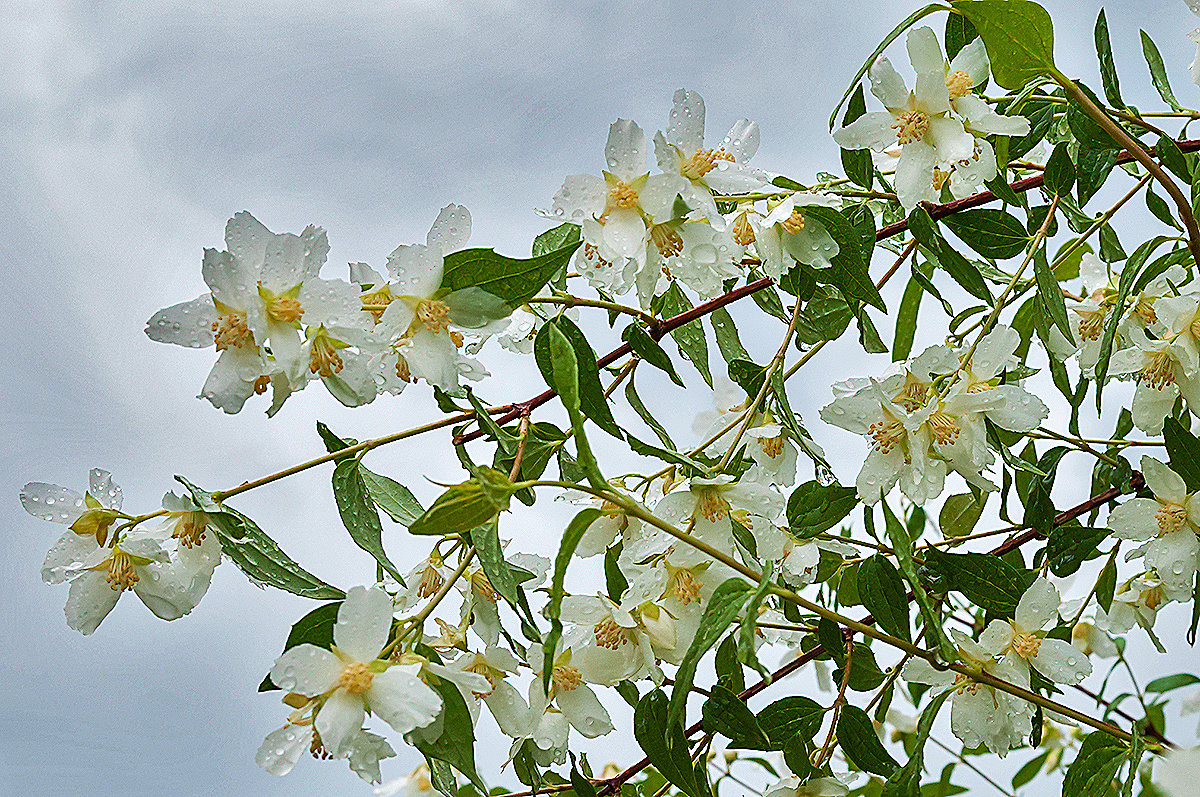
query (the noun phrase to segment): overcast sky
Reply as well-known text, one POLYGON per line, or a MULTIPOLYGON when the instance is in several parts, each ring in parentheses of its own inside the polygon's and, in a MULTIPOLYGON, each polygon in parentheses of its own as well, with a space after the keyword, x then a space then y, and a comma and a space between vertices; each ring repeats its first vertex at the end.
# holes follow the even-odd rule
MULTIPOLYGON (((26 516, 15 498, 25 481, 48 481, 83 491, 89 467, 110 469, 134 512, 151 511, 179 473, 210 489, 226 488, 321 453, 312 425, 318 417, 346 436, 367 438, 436 417, 424 385, 351 413, 317 387, 295 397, 269 422, 258 403, 231 417, 196 399, 212 354, 151 343, 141 331, 152 312, 204 292, 199 270, 202 247, 221 247, 225 219, 245 208, 277 233, 324 225, 332 247, 324 276, 344 278, 347 261, 379 266, 397 244, 421 241, 440 207, 464 203, 475 217, 472 242, 520 257, 546 225, 532 210, 547 206, 565 174, 599 171, 609 122, 633 117, 649 132, 664 126, 675 88, 697 89, 707 101, 710 138, 743 116, 759 121, 763 135, 756 165, 808 181, 819 168, 839 168, 824 122, 850 77, 881 37, 911 9, 895 2, 762 2, 744 7, 677 2, 544 3, 102 3, 8 0, 0 17, 0 211, 0 327, 7 356, 0 421, 0 495, 8 496, 8 549, 0 564, 6 593, 1 603, 0 786, 20 794, 365 794, 368 790, 341 764, 303 760, 291 776, 277 780, 256 769, 253 751, 286 714, 277 697, 253 692, 309 602, 277 591, 258 591, 230 564, 218 569, 210 593, 190 617, 164 624, 128 596, 91 638, 67 629, 61 612, 67 591, 40 583, 39 563, 61 529, 26 516)), ((294 557, 331 582, 348 587, 371 578, 371 561, 345 540, 329 492, 326 468, 237 499, 294 557)), ((1127 101, 1157 106, 1140 54, 1137 27, 1158 41, 1183 104, 1200 103, 1185 71, 1194 50, 1184 34, 1198 23, 1181 1, 1113 3, 1108 17, 1127 101)), ((445 482, 462 478, 443 436, 373 453, 369 464, 404 480, 426 500, 438 493, 423 477, 445 482)), ((1047 2, 1055 16, 1059 67, 1098 87, 1091 38, 1096 2, 1047 2)), ((853 481, 861 444, 817 422, 814 411, 828 400, 827 382, 793 399, 829 450, 849 449, 835 461, 842 481, 853 481)), ((541 380, 527 362, 509 358, 479 392, 496 404, 540 392, 541 380)), ((878 372, 887 362, 863 358, 849 337, 822 360, 821 379, 878 372)), ((710 403, 706 391, 670 393, 672 429, 686 440, 691 417, 710 403)), ((506 526, 520 549, 547 552, 558 544, 545 523, 506 526)), ((635 745, 617 735, 591 747, 595 764, 639 758, 635 745)), ((419 758, 395 739, 401 760, 385 762, 385 777, 408 772, 419 758)), ((410 561, 425 553, 398 533, 388 540, 397 560, 410 561)), ((480 756, 490 777, 502 759, 494 743, 480 756)), ((1197 660, 1175 635, 1164 635, 1176 653, 1197 660)), ((743 330, 755 353, 774 345, 743 330)), ((1171 661, 1154 660, 1151 671, 1170 671, 1171 661)))

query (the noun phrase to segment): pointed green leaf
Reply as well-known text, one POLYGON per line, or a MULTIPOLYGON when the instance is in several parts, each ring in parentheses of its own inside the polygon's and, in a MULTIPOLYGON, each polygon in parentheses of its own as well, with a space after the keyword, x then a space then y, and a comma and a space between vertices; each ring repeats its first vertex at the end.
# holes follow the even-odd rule
POLYGON ((954 10, 964 15, 974 26, 985 44, 994 79, 998 85, 1011 90, 1020 90, 1031 80, 1050 75, 1054 67, 1053 51, 1054 41, 1052 21, 1048 13, 1038 4, 1029 0, 950 0, 954 10))
POLYGON ((382 544, 382 528, 376 507, 361 476, 358 461, 349 458, 338 463, 332 475, 333 492, 340 516, 351 538, 357 546, 368 553, 396 580, 403 583, 403 578, 386 554, 382 544))

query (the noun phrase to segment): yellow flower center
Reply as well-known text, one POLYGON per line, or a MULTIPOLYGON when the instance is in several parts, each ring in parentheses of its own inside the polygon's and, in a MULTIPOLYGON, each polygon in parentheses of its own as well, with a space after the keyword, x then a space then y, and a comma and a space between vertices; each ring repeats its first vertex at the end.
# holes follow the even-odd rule
POLYGON ((939 410, 931 415, 928 422, 930 427, 932 439, 935 443, 949 445, 953 444, 957 439, 962 431, 955 417, 939 410))
POLYGON ((896 130, 898 143, 905 144, 922 139, 928 131, 930 126, 930 120, 927 114, 920 110, 912 109, 901 112, 895 116, 895 121, 891 127, 896 130))
POLYGON ((422 299, 418 304, 416 310, 416 317, 430 333, 438 334, 448 329, 449 325, 449 308, 447 304, 438 300, 422 299))
POLYGON ((590 243, 586 243, 583 248, 584 259, 590 263, 596 268, 610 267, 612 263, 606 260, 599 255, 598 248, 590 243))
POLYGON ((343 360, 339 354, 336 346, 323 329, 313 337, 310 349, 310 372, 325 377, 329 377, 341 371, 344 365, 343 360))
POLYGON ((596 642, 599 646, 612 650, 616 650, 629 641, 626 629, 620 626, 610 617, 606 617, 595 624, 593 631, 596 642))
POLYGON ((290 295, 294 291, 290 291, 278 296, 273 295, 264 290, 260 281, 257 286, 266 303, 266 313, 269 319, 284 323, 298 323, 305 312, 297 299, 290 295))
POLYGON ((764 454, 773 459, 781 455, 784 450, 784 436, 781 431, 779 435, 769 438, 759 438, 760 447, 764 454))
POLYGON ((650 237, 663 258, 679 255, 682 250, 684 243, 680 233, 669 224, 653 225, 650 231, 650 237))
POLYGON ((966 675, 962 673, 956 673, 953 687, 958 694, 968 693, 975 696, 983 685, 980 683, 972 680, 966 675))
POLYGON ((793 209, 791 215, 781 223, 782 228, 790 234, 797 234, 803 230, 805 225, 805 220, 803 215, 797 210, 793 209))
POLYGON ((940 191, 952 173, 947 170, 943 170, 939 168, 935 167, 932 173, 932 185, 936 191, 940 191))
POLYGON ((1037 656, 1041 643, 1041 639, 1028 632, 1023 632, 1015 634, 1009 645, 1010 649, 1024 660, 1028 661, 1037 656))
POLYGON ((246 316, 241 313, 230 313, 219 317, 211 324, 211 329, 214 334, 214 340, 217 352, 233 348, 238 349, 255 345, 254 337, 247 324, 246 316))
POLYGON ((639 199, 638 192, 630 183, 621 180, 617 180, 611 188, 609 194, 609 205, 624 209, 631 209, 637 207, 639 199))
POLYGON ((733 225, 733 237, 736 243, 742 246, 747 246, 755 241, 756 237, 752 226, 748 220, 747 213, 743 213, 738 216, 733 225))
POLYGON ((367 692, 371 685, 374 675, 366 664, 358 662, 354 662, 347 665, 343 670, 336 685, 353 695, 361 695, 367 692))
POLYGON ((685 605, 699 602, 703 583, 697 580, 691 570, 684 568, 673 568, 668 564, 669 577, 664 596, 674 597, 680 604, 685 605))
POLYGON ((699 148, 686 160, 682 162, 680 168, 681 175, 690 180, 698 180, 716 167, 718 161, 734 161, 735 157, 721 148, 704 150, 699 148))
POLYGON ((1161 389, 1167 385, 1175 383, 1173 360, 1168 351, 1162 351, 1155 354, 1141 372, 1141 379, 1152 388, 1161 389))
POLYGON ((182 513, 172 534, 184 547, 189 548, 195 547, 203 541, 206 529, 208 515, 201 511, 182 513))
POLYGON ((444 578, 437 569, 437 565, 440 565, 440 561, 435 565, 432 561, 428 561, 422 573, 418 584, 417 593, 418 597, 423 598, 427 598, 431 597, 441 589, 445 582, 444 578))
POLYGON ((1155 515, 1160 531, 1161 536, 1177 531, 1184 527, 1187 519, 1187 510, 1184 506, 1176 505, 1162 505, 1155 515))
POLYGON ((105 579, 114 591, 121 592, 132 588, 140 580, 135 571, 133 557, 117 548, 107 561, 107 574, 105 579))
POLYGON ((711 522, 715 522, 726 518, 729 513, 729 504, 716 489, 703 489, 697 501, 697 508, 705 519, 711 522))
POLYGON ((1154 303, 1153 299, 1142 298, 1138 301, 1133 310, 1133 314, 1144 323, 1148 325, 1157 322, 1158 318, 1154 307, 1154 303))
POLYGON ((925 405, 928 397, 928 387, 910 372, 906 377, 905 384, 891 401, 901 406, 908 412, 913 412, 925 405))
POLYGON ((582 682, 582 678, 580 672, 576 667, 569 665, 555 665, 552 671, 552 680, 556 689, 565 692, 571 691, 578 687, 582 682))
POLYGON ((967 95, 973 87, 973 82, 970 76, 965 72, 961 70, 957 70, 946 75, 945 80, 945 84, 949 92, 949 98, 952 100, 960 98, 967 95))
POLYGON ((1103 310, 1078 312, 1081 316, 1079 327, 1080 336, 1084 341, 1098 340, 1102 334, 1107 313, 1103 310))
POLYGON ((382 287, 369 293, 365 293, 360 296, 361 302, 364 306, 372 306, 367 311, 373 316, 375 323, 379 322, 386 308, 395 298, 391 293, 389 285, 385 284, 382 287))
POLYGON ((874 448, 885 455, 898 445, 904 442, 906 435, 906 431, 902 423, 893 418, 889 420, 870 424, 868 434, 874 441, 874 448))
POLYGON ((486 601, 494 604, 498 602, 499 597, 490 581, 482 569, 478 569, 470 576, 470 581, 475 592, 486 601))

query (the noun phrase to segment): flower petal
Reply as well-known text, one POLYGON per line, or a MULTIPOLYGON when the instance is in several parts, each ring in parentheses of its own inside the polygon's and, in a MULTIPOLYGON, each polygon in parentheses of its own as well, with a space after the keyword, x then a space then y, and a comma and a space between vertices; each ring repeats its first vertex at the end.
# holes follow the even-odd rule
POLYGON ((885 111, 864 114, 849 125, 840 129, 833 134, 834 141, 842 148, 853 150, 868 148, 880 152, 897 142, 896 130, 892 126, 896 120, 891 113, 885 111))
POLYGON ((371 710, 398 732, 407 733, 415 728, 425 727, 434 721, 442 710, 442 697, 427 685, 407 666, 393 666, 374 676, 367 697, 371 710))
POLYGON ((110 472, 102 469, 92 469, 89 473, 89 488, 88 493, 105 508, 119 511, 122 505, 123 498, 121 488, 112 481, 110 472))
POLYGON ((1077 684, 1090 675, 1093 669, 1088 657, 1069 643, 1055 638, 1045 638, 1040 641, 1038 652, 1029 663, 1043 675, 1058 684, 1077 684))
POLYGON ((310 697, 324 693, 337 682, 344 668, 343 662, 330 651, 305 643, 289 649, 277 659, 270 672, 270 676, 273 682, 282 689, 289 692, 296 692, 310 697))
POLYGON ((909 91, 903 79, 887 58, 880 58, 871 67, 868 74, 871 81, 871 91, 883 104, 887 108, 891 109, 905 106, 909 97, 909 91))
POLYGON ((152 340, 194 348, 204 348, 213 345, 214 341, 212 326, 218 316, 211 293, 207 293, 192 300, 176 304, 156 312, 147 322, 146 333, 152 340))
POLYGON ((450 204, 441 209, 428 234, 426 243, 430 249, 443 254, 460 250, 465 247, 471 233, 471 216, 467 208, 461 205, 450 204))
POLYGON ((310 749, 313 737, 312 726, 305 727, 289 725, 271 732, 266 736, 255 757, 256 763, 270 774, 278 776, 286 775, 292 770, 302 754, 310 749))
POLYGON ((694 152, 702 147, 705 122, 705 107, 703 98, 696 92, 680 88, 673 94, 673 106, 670 112, 666 136, 667 140, 679 148, 684 157, 690 157, 694 152))
POLYGON ((1014 618, 1018 626, 1027 631, 1041 630, 1057 618, 1058 610, 1062 600, 1057 589, 1046 577, 1039 576, 1023 594, 1016 609, 1014 618))
POLYGON ((593 738, 604 735, 615 729, 609 715, 593 691, 585 684, 581 683, 571 690, 556 690, 555 695, 558 706, 571 725, 587 738, 593 738))
POLYGON ((648 140, 641 128, 631 120, 619 119, 611 124, 605 151, 607 170, 620 179, 629 182, 647 172, 646 163, 648 140))
POLYGON ((361 696, 349 694, 345 689, 339 688, 328 698, 317 713, 314 724, 316 731, 320 736, 323 748, 335 757, 342 757, 345 752, 352 737, 361 730, 365 714, 364 704, 361 696))
POLYGON ((334 643, 342 653, 359 662, 370 662, 378 657, 387 640, 392 620, 392 601, 386 592, 378 588, 359 587, 351 588, 338 612, 333 632, 334 643))
POLYGON ((68 626, 84 635, 91 634, 115 606, 120 596, 120 591, 113 589, 106 579, 107 575, 106 570, 89 570, 72 581, 67 602, 64 608, 68 626))
POLYGON ((83 496, 75 491, 56 485, 44 483, 30 482, 21 489, 20 498, 23 507, 32 516, 43 520, 70 525, 86 510, 83 496))
POLYGON ((1141 466, 1147 486, 1158 499, 1173 504, 1180 505, 1184 504, 1188 496, 1188 491, 1183 478, 1166 464, 1150 456, 1143 456, 1141 460, 1141 466))
POLYGON ((1150 539, 1157 535, 1158 529, 1156 515, 1161 506, 1156 500, 1145 498, 1134 498, 1112 509, 1107 520, 1107 528, 1111 529, 1118 538, 1141 541, 1150 539))

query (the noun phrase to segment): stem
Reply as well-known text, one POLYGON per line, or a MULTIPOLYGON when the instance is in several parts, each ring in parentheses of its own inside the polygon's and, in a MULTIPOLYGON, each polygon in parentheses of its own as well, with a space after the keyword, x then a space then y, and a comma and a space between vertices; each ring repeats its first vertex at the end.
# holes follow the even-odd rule
POLYGON ((649 325, 657 324, 659 319, 639 309, 607 301, 582 298, 571 296, 552 296, 548 297, 540 296, 525 300, 527 304, 536 303, 544 303, 561 305, 569 307, 574 306, 582 306, 599 308, 634 316, 649 325))
POLYGON ((1114 121, 1081 90, 1078 85, 1057 70, 1051 69, 1051 75, 1071 99, 1075 100, 1092 119, 1118 142, 1160 183, 1175 202, 1179 216, 1187 231, 1189 247, 1196 265, 1200 265, 1200 229, 1192 212, 1191 203, 1178 186, 1146 150, 1118 124, 1114 121))

